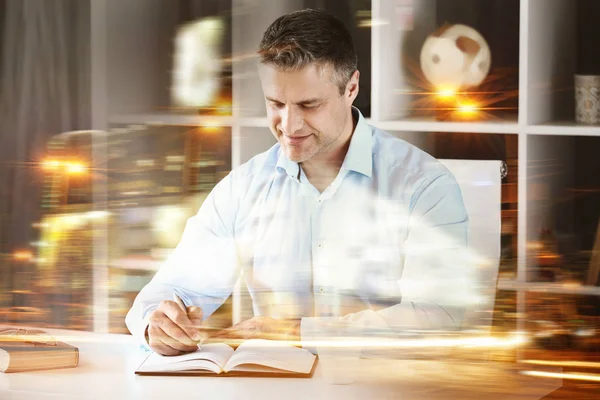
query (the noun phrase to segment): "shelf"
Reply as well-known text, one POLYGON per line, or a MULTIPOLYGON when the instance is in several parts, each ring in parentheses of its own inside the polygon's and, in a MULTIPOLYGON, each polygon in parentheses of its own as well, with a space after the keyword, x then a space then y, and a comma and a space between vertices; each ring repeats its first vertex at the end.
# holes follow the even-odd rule
POLYGON ((174 100, 172 87, 194 88, 197 106, 210 107, 226 106, 232 96, 231 72, 232 46, 232 3, 227 1, 216 1, 188 0, 182 1, 160 0, 148 1, 140 0, 106 2, 105 38, 106 64, 106 89, 109 100, 107 104, 109 115, 129 113, 144 113, 190 103, 189 93, 185 95, 185 102, 174 100), (213 35, 213 46, 206 45, 197 38, 212 28, 215 33, 214 26, 219 26, 218 34, 213 35), (176 36, 183 33, 183 27, 192 22, 207 24, 188 30, 185 39, 176 36), (186 48, 180 44, 184 41, 191 44, 196 52, 193 56, 179 52, 186 48), (201 71, 197 69, 198 63, 202 65, 201 71), (188 71, 195 71, 192 77, 188 71), (198 88, 193 85, 203 85, 198 88))
POLYGON ((600 169, 600 161, 597 156, 600 149, 600 137, 561 134, 553 135, 527 135, 527 156, 526 160, 527 174, 527 229, 525 233, 527 238, 527 281, 560 281, 583 280, 587 276, 592 265, 591 253, 599 248, 595 244, 600 218, 600 178, 597 173, 600 169))
POLYGON ((519 131, 519 126, 516 121, 501 121, 493 122, 489 121, 475 122, 443 122, 437 121, 432 118, 410 118, 406 119, 393 121, 376 121, 368 120, 369 123, 385 131, 405 131, 413 132, 417 131, 424 132, 449 132, 472 133, 486 133, 517 134, 519 131))
MULTIPOLYGON (((433 118, 409 118, 401 120, 385 121, 377 121, 367 118, 368 123, 383 130, 390 131, 454 132, 518 134, 524 128, 520 128, 516 120, 498 121, 456 122, 438 121, 433 118)), ((211 116, 168 113, 146 113, 142 114, 126 114, 109 116, 109 124, 156 125, 185 125, 225 127, 232 127, 236 119, 230 116, 211 116)), ((530 125, 526 128, 527 134, 538 135, 591 136, 600 136, 600 126, 579 124, 572 121, 554 121, 543 124, 530 125)), ((238 119, 241 127, 270 127, 267 117, 247 117, 238 119)))
MULTIPOLYGON (((432 118, 410 118, 402 120, 390 121, 375 121, 368 118, 365 120, 370 124, 380 129, 387 131, 410 132, 450 132, 473 133, 517 134, 519 131, 519 126, 515 120, 511 121, 502 121, 492 122, 488 121, 480 122, 441 122, 437 121, 432 118)), ((269 123, 267 117, 256 117, 254 118, 243 118, 239 120, 242 127, 252 127, 269 128, 269 123)))
POLYGON ((575 284, 562 283, 528 282, 519 282, 514 280, 500 279, 498 282, 497 289, 507 291, 517 291, 538 292, 562 294, 587 295, 600 295, 600 287, 594 286, 587 286, 575 284))
MULTIPOLYGON (((375 121, 368 118, 365 120, 370 124, 378 128, 386 131, 411 132, 449 132, 472 133, 511 134, 519 134, 519 126, 515 120, 509 121, 505 121, 459 122, 441 122, 437 121, 432 118, 410 118, 402 120, 390 121, 375 121)), ((240 127, 269 128, 269 120, 265 117, 255 117, 253 118, 240 118, 240 127)))
POLYGON ((135 125, 139 124, 148 125, 189 125, 215 127, 231 127, 234 119, 230 116, 210 116, 187 114, 165 113, 149 113, 147 114, 124 114, 109 116, 108 124, 131 124, 135 125))
POLYGON ((600 10, 600 3, 596 0, 557 0, 547 1, 531 0, 527 2, 529 11, 527 42, 527 108, 526 122, 531 125, 543 124, 547 121, 562 120, 573 120, 575 115, 575 75, 597 75, 600 71, 600 59, 598 52, 590 50, 597 48, 600 29, 595 17, 600 10))
POLYGON ((527 129, 527 133, 535 135, 548 135, 571 136, 600 136, 600 126, 594 125, 585 125, 577 123, 573 121, 555 121, 547 123, 534 125, 530 125, 527 129))
POLYGON ((265 117, 256 117, 252 118, 248 117, 250 118, 242 118, 240 121, 240 125, 243 127, 260 127, 269 128, 270 125, 267 118, 265 117))
POLYGON ((487 0, 416 0, 405 4, 380 0, 373 2, 373 19, 377 21, 373 28, 373 117, 378 120, 395 120, 406 117, 427 116, 436 108, 442 108, 435 100, 436 82, 429 82, 422 71, 421 60, 423 45, 428 37, 444 25, 463 24, 474 28, 485 38, 491 53, 491 68, 486 78, 476 87, 466 88, 470 93, 464 97, 482 104, 491 112, 508 112, 516 119, 518 114, 519 84, 519 66, 520 0, 491 1, 487 0))
POLYGON ((164 264, 164 261, 159 260, 137 259, 116 259, 114 260, 110 260, 108 264, 109 267, 127 270, 144 271, 154 272, 158 271, 160 267, 164 264))

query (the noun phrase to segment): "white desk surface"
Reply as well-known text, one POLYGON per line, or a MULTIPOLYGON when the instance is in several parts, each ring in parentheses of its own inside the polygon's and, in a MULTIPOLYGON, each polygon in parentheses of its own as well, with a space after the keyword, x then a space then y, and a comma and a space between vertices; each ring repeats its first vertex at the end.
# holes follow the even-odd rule
POLYGON ((193 398, 212 399, 286 399, 462 399, 538 399, 560 387, 560 381, 545 379, 526 377, 500 364, 462 361, 361 359, 360 364, 361 371, 356 382, 349 385, 332 385, 323 380, 318 364, 312 379, 274 378, 178 377, 140 376, 133 374, 135 370, 149 353, 140 348, 132 336, 81 332, 48 330, 59 338, 80 348, 80 360, 78 368, 7 374, 0 373, 0 400, 43 399, 100 399, 104 400, 121 399, 165 399, 176 400, 193 398))

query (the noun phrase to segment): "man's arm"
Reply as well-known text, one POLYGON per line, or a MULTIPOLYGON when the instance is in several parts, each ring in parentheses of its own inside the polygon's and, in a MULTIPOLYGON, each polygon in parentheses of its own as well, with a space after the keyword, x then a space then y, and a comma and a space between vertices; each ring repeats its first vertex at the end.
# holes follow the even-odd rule
MULTIPOLYGON (((414 196, 413 205, 409 214, 409 229, 404 246, 404 261, 399 284, 402 297, 400 303, 377 311, 365 310, 346 316, 347 320, 358 326, 394 330, 453 330, 461 327, 465 310, 473 299, 473 266, 467 248, 467 236, 468 218, 463 202, 460 190, 453 176, 449 174, 444 174, 429 182, 414 196)), ((318 318, 302 318, 301 335, 303 342, 309 342, 328 333, 321 331, 322 321, 318 318)))
POLYGON ((205 200, 197 214, 188 220, 180 242, 174 251, 149 283, 140 291, 126 317, 126 324, 131 333, 146 342, 145 336, 152 312, 158 308, 162 301, 169 301, 175 292, 187 306, 199 306, 202 310, 202 318, 206 319, 224 302, 231 293, 239 274, 239 266, 233 232, 236 207, 232 175, 230 174, 217 185, 205 200))

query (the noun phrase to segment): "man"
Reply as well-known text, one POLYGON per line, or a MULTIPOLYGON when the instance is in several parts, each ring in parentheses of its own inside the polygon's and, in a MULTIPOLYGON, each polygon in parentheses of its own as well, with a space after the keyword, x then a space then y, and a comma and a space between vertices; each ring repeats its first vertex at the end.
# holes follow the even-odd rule
POLYGON ((468 219, 457 183, 449 171, 426 153, 368 124, 353 104, 359 89, 359 73, 351 36, 341 22, 323 11, 303 10, 280 17, 265 32, 259 51, 259 74, 265 97, 270 128, 279 143, 233 171, 216 186, 197 213, 188 221, 179 246, 149 284, 140 292, 126 320, 131 333, 144 337, 155 351, 169 356, 195 350, 204 333, 201 323, 226 300, 241 272, 252 297, 255 316, 221 333, 229 337, 264 337, 277 332, 306 342, 317 333, 319 318, 344 316, 363 325, 399 329, 453 329, 460 326, 467 299, 470 270, 464 254, 468 219), (175 292, 187 306, 187 313, 171 299, 175 292))

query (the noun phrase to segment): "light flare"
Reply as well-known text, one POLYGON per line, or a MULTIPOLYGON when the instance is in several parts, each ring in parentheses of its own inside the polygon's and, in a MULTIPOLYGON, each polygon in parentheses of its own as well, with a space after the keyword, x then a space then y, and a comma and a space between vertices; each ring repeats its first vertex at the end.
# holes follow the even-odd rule
POLYGON ((458 109, 461 113, 471 115, 476 113, 478 109, 478 108, 475 104, 469 103, 465 103, 467 104, 463 104, 459 105, 458 109))
POLYGON ((31 251, 21 250, 22 251, 17 251, 13 253, 13 258, 18 261, 27 261, 32 259, 33 257, 33 255, 31 251))
POLYGON ((333 337, 327 340, 297 341, 267 341, 257 345, 268 347, 277 347, 283 344, 297 346, 299 345, 313 347, 348 348, 357 347, 374 349, 379 348, 397 349, 400 348, 413 348, 417 349, 436 348, 442 347, 447 348, 514 348, 524 344, 528 341, 525 336, 520 334, 515 334, 505 338, 483 337, 432 338, 387 340, 377 339, 347 338, 343 337, 337 338, 333 337))
POLYGON ((57 169, 63 164, 58 160, 53 159, 49 159, 47 160, 43 160, 41 164, 43 169, 46 170, 52 171, 57 169))
POLYGON ((445 99, 454 98, 456 95, 456 90, 452 88, 443 88, 439 90, 438 89, 437 95, 441 98, 445 99))
POLYGON ((593 374, 571 373, 558 373, 539 371, 522 371, 521 374, 525 375, 544 378, 565 379, 570 380, 578 380, 585 381, 600 382, 600 374, 593 374))
POLYGON ((65 164, 65 169, 67 173, 75 175, 79 175, 84 173, 87 171, 87 167, 82 163, 78 162, 68 162, 66 163, 65 164))
POLYGON ((600 367, 600 362, 573 361, 564 361, 542 360, 523 360, 522 363, 533 365, 549 366, 564 367, 591 368, 596 368, 600 367))

